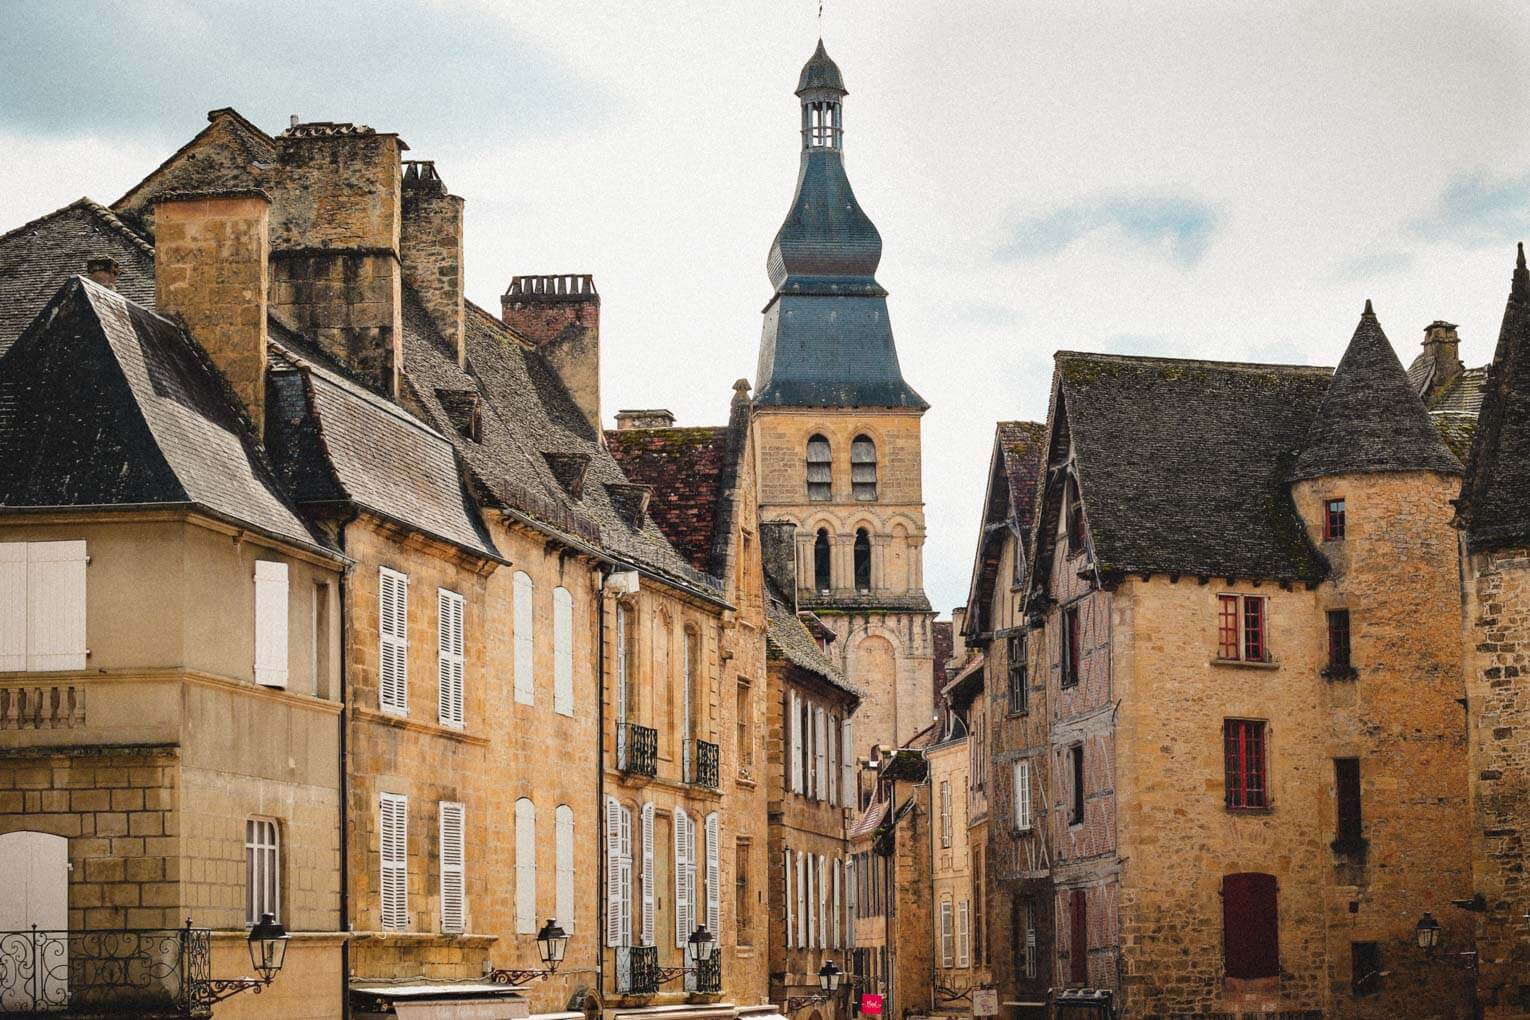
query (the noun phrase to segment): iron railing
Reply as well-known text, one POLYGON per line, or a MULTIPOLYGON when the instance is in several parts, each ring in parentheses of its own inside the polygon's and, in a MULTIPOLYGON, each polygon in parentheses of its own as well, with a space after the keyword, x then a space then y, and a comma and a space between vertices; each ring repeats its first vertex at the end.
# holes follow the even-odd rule
POLYGON ((722 992, 721 955, 714 951, 706 960, 699 963, 685 974, 685 988, 687 992, 703 994, 716 994, 722 992))
POLYGON ((661 984, 658 962, 658 946, 620 946, 615 949, 618 994, 649 995, 657 993, 661 984))
POLYGON ((0 1015, 52 1014, 58 1016, 207 1017, 216 998, 211 972, 210 930, 188 926, 181 929, 126 929, 69 931, 37 929, 0 932, 0 1015))
POLYGON ((657 759, 658 735, 656 729, 626 722, 618 727, 618 770, 626 774, 653 777, 657 772, 657 759))
POLYGON ((720 788, 719 745, 697 739, 694 746, 691 782, 696 785, 715 790, 720 788))

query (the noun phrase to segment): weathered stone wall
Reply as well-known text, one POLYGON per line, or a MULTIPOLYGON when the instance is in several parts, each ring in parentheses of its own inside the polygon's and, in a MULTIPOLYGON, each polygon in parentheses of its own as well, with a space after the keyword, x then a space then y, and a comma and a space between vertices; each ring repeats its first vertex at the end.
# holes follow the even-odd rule
POLYGON ((141 224, 158 240, 154 202, 160 195, 172 192, 221 191, 265 187, 273 163, 263 158, 265 145, 271 143, 232 110, 225 108, 209 112, 207 127, 113 205, 114 211, 141 224), (250 144, 251 137, 257 137, 257 144, 250 144))
POLYGON ((400 238, 400 258, 404 280, 417 293, 424 308, 443 338, 456 354, 460 365, 466 360, 463 342, 464 317, 463 199, 448 193, 436 178, 433 187, 431 180, 403 190, 400 238))
POLYGON ((296 328, 351 371, 370 388, 389 397, 397 394, 397 379, 403 363, 401 309, 402 292, 399 260, 392 250, 339 251, 291 250, 271 253, 271 307, 289 318, 296 328))
POLYGON ((557 276, 518 276, 512 279, 509 291, 502 296, 502 322, 530 341, 542 352, 597 435, 602 431, 600 388, 600 298, 590 277, 579 275, 557 276))

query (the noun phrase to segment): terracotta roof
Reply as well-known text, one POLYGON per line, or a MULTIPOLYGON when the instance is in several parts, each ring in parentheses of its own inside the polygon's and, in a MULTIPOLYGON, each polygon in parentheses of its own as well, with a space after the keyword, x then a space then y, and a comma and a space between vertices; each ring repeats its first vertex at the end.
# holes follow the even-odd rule
POLYGON ((847 839, 854 840, 871 834, 879 827, 888 814, 889 802, 884 799, 877 799, 870 804, 851 825, 847 832, 847 839))
POLYGON ((654 494, 648 511, 679 553, 699 571, 709 572, 720 501, 725 497, 720 484, 726 464, 728 429, 720 427, 618 429, 606 431, 607 447, 630 480, 651 486, 654 494))

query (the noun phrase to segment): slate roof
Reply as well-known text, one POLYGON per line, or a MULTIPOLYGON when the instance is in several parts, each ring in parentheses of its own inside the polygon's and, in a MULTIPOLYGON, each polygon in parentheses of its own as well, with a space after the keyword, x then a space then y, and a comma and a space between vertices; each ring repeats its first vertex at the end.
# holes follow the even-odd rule
MULTIPOLYGON (((1048 462, 1061 463, 1071 434, 1090 544, 1101 571, 1174 573, 1313 581, 1326 575, 1326 564, 1311 547, 1289 497, 1285 477, 1328 388, 1332 372, 1327 368, 1136 357, 1063 351, 1057 354, 1048 462)), ((1032 560, 1034 577, 1043 579, 1050 560, 1050 537, 1062 486, 1049 484, 1032 560)))
POLYGON ((1308 431, 1289 478, 1294 480, 1334 474, 1393 471, 1434 471, 1454 474, 1462 472, 1461 465, 1442 439, 1367 301, 1360 321, 1308 431))
POLYGON ((728 445, 728 430, 724 427, 673 427, 606 431, 607 446, 630 480, 651 486, 654 492, 648 511, 679 553, 699 571, 710 572, 719 505, 727 496, 721 486, 728 445))
POLYGON ((1465 369, 1432 401, 1429 408, 1431 412, 1478 414, 1483 402, 1483 390, 1487 382, 1488 366, 1465 369))
POLYGON ((1467 532, 1469 547, 1474 551, 1530 546, 1530 439, 1530 278, 1521 244, 1494 356, 1489 368, 1484 399, 1466 471, 1460 503, 1460 515, 1467 532))
POLYGON ((804 623, 780 598, 770 595, 767 599, 767 657, 774 659, 782 659, 803 670, 815 675, 831 686, 859 700, 863 695, 861 688, 849 680, 822 651, 804 623))
POLYGON ((847 94, 841 72, 838 66, 827 53, 823 42, 820 37, 814 53, 804 65, 799 76, 797 95, 811 89, 827 89, 847 94))
POLYGON ((112 204, 113 211, 141 225, 147 222, 155 197, 172 191, 194 192, 257 188, 267 183, 267 172, 277 161, 275 142, 271 137, 232 108, 220 108, 207 112, 208 124, 112 204), (220 146, 229 158, 214 158, 220 146))
POLYGON ((153 250, 147 241, 106 208, 84 197, 62 208, 0 235, 0 356, 71 276, 84 273, 88 259, 110 257, 121 266, 116 289, 131 301, 146 308, 154 307, 153 250))
MULTIPOLYGON (((1037 422, 1001 421, 996 427, 983 515, 968 597, 968 611, 963 630, 970 639, 977 639, 991 629, 990 615, 995 589, 1000 583, 998 572, 1006 537, 1011 534, 1017 536, 1018 556, 1029 555, 1029 540, 1039 492, 1046 442, 1046 425, 1037 422)), ((1004 579, 1006 588, 1011 581, 1004 579)))
POLYGON ((8 508, 158 505, 191 507, 305 547, 320 546, 282 491, 242 411, 199 347, 175 324, 82 277, 72 277, 0 360, 0 504, 8 508))

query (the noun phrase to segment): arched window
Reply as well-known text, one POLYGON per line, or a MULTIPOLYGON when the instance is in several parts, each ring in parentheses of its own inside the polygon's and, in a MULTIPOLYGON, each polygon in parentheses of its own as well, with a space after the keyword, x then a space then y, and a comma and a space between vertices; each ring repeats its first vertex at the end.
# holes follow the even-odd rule
POLYGON ((817 533, 814 545, 814 586, 817 591, 826 592, 830 590, 831 584, 830 553, 830 539, 826 529, 820 528, 817 533))
POLYGON ((687 626, 683 633, 682 718, 683 751, 682 774, 687 782, 696 781, 696 755, 695 744, 699 731, 697 720, 701 710, 700 693, 697 682, 701 667, 699 634, 694 627, 687 626))
POLYGON ((852 476, 852 494, 857 501, 875 501, 877 497, 877 460, 875 443, 866 435, 859 435, 853 440, 851 454, 852 476))
POLYGON ((1076 479, 1069 478, 1065 493, 1066 529, 1069 555, 1076 554, 1085 547, 1085 528, 1083 507, 1076 479))
POLYGON ((869 591, 871 587, 871 544, 866 529, 862 528, 857 530, 854 546, 854 566, 855 586, 858 591, 865 592, 869 591))
POLYGON ((822 434, 815 434, 808 439, 806 458, 806 474, 809 499, 815 501, 829 501, 832 496, 832 452, 828 441, 822 434))

